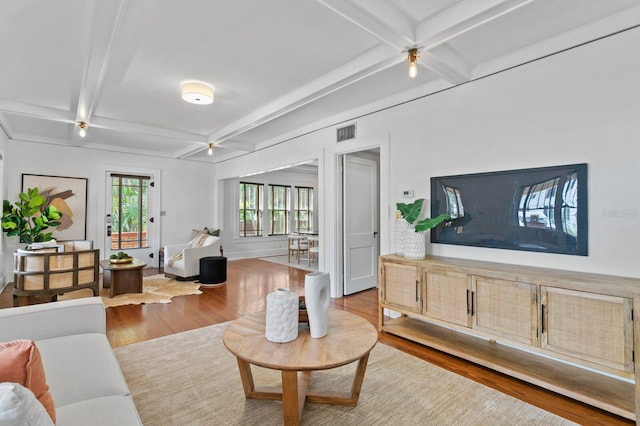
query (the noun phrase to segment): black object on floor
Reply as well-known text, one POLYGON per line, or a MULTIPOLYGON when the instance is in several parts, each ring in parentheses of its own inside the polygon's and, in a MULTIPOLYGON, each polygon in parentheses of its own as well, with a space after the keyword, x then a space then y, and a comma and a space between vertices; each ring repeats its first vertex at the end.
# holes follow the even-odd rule
POLYGON ((202 258, 201 257, 199 267, 200 277, 199 282, 202 284, 217 284, 226 282, 227 277, 227 258, 223 256, 211 256, 202 258))

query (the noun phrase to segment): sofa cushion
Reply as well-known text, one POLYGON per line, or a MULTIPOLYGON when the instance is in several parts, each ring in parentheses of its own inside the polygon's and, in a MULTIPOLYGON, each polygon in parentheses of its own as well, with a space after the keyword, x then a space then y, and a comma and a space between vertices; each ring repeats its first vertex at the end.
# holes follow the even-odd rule
POLYGON ((42 426, 53 426, 54 423, 42 404, 40 403, 31 390, 17 383, 4 382, 6 383, 0 383, 0 424, 4 426, 23 426, 27 425, 42 426))
POLYGON ((130 396, 108 396, 98 398, 90 399, 67 405, 58 409, 58 424, 68 426, 85 426, 89 424, 92 426, 109 426, 116 425, 120 426, 137 425, 142 424, 133 402, 130 396))
POLYGON ((60 337, 36 341, 40 350, 51 393, 58 409, 66 405, 89 399, 106 396, 121 395, 129 395, 129 390, 114 354, 105 335, 100 333, 87 333, 60 337))
POLYGON ((47 382, 40 351, 33 341, 21 339, 5 343, 0 343, 0 382, 8 382, 17 383, 29 389, 48 412, 51 420, 55 422, 56 416, 54 404, 47 382))

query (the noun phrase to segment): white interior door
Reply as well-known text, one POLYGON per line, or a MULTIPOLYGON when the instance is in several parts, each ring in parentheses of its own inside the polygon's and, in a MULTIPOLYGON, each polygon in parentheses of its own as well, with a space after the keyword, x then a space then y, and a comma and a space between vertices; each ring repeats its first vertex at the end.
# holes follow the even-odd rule
POLYGON ((351 294, 377 286, 378 234, 378 198, 377 165, 376 161, 351 155, 343 155, 343 183, 344 277, 344 295, 351 294))

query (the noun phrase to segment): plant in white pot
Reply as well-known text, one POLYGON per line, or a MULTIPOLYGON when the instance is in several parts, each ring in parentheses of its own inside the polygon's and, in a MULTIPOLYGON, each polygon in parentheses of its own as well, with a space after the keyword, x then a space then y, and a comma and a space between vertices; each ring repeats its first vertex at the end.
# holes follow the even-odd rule
POLYGON ((434 218, 428 218, 418 221, 417 220, 422 210, 424 199, 420 198, 409 204, 403 203, 396 203, 396 207, 408 225, 403 238, 402 248, 402 252, 407 259, 423 259, 426 254, 426 248, 425 231, 435 227, 439 224, 451 218, 449 214, 442 214, 434 218))

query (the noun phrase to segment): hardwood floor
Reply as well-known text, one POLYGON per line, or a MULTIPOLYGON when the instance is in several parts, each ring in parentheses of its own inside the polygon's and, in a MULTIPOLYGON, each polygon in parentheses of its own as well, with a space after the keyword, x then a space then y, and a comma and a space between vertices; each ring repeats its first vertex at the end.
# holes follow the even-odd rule
MULTIPOLYGON (((202 287, 203 294, 175 297, 170 304, 130 305, 107 309, 107 334, 112 346, 116 347, 239 318, 246 314, 264 310, 267 294, 280 287, 285 287, 300 294, 304 294, 304 279, 306 271, 256 259, 228 261, 227 284, 213 287, 202 287)), ((632 422, 570 399, 460 359, 389 334, 380 333, 379 341, 429 362, 580 424, 589 425, 611 425, 634 424, 632 422)), ((345 310, 360 315, 377 327, 377 290, 373 289, 340 299, 331 299, 332 308, 345 310)), ((0 307, 12 306, 11 290, 9 285, 0 295, 0 307)), ((156 274, 157 270, 145 270, 145 275, 156 274)))

